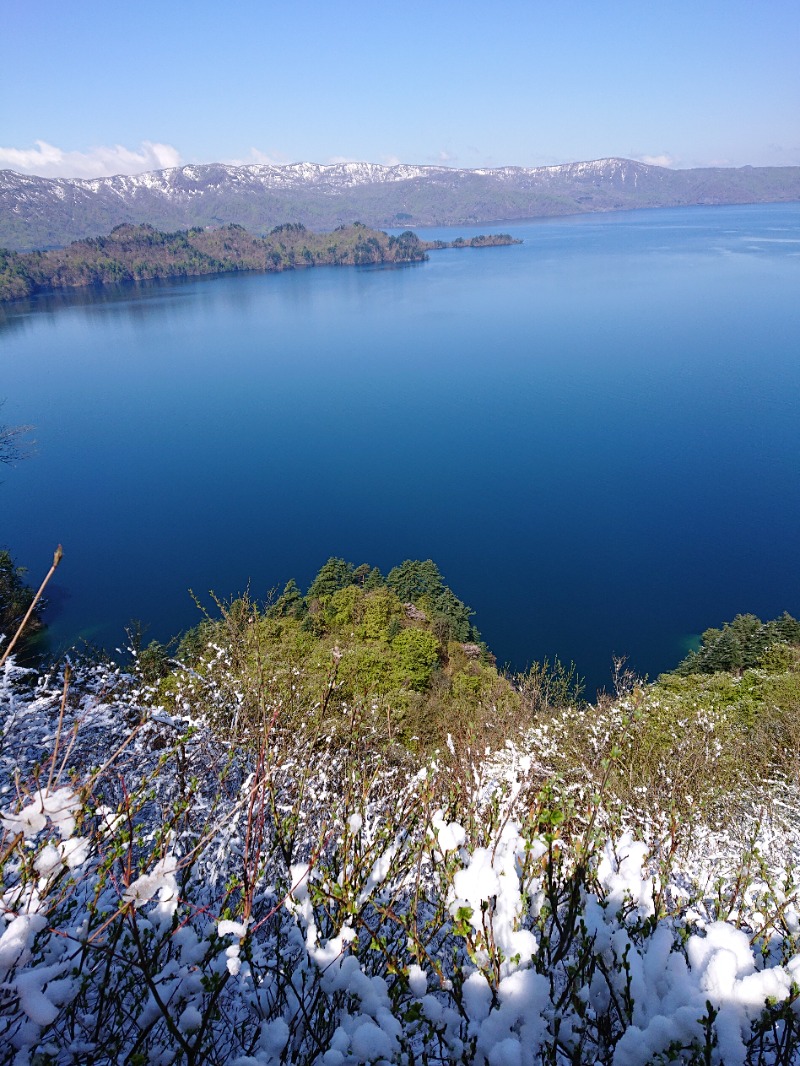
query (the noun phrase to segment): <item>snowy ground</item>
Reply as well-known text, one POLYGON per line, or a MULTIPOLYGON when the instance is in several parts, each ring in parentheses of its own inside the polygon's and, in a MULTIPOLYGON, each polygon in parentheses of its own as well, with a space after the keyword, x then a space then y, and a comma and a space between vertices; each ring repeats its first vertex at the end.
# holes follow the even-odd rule
MULTIPOLYGON (((580 1063, 800 1063, 797 793, 776 782, 741 800, 737 819, 723 828, 665 810, 608 812, 600 782, 552 778, 553 735, 538 729, 496 751, 443 751, 435 762, 421 767, 396 754, 390 760, 368 744, 331 745, 322 732, 282 731, 279 705, 268 714, 262 742, 246 749, 211 731, 188 695, 179 718, 153 705, 114 667, 78 666, 72 679, 31 677, 9 662, 0 676, 0 794, 3 923, 0 929, 0 1063, 224 1063, 231 1064, 470 1063, 504 1066, 580 1063)), ((215 699, 236 702, 222 680, 223 661, 215 699)))

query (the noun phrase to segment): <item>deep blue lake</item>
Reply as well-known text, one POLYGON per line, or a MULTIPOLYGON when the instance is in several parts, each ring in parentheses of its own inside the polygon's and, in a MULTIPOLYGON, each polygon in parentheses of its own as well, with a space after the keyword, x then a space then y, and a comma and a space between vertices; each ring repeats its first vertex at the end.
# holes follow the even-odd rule
POLYGON ((50 640, 56 651, 83 639, 112 648, 125 643, 125 625, 136 617, 149 625, 148 637, 166 639, 201 618, 187 591, 227 597, 246 588, 260 598, 293 576, 304 589, 331 554, 387 569, 406 558, 434 558, 452 589, 476 611, 475 621, 500 662, 519 668, 544 656, 574 659, 592 689, 609 683, 612 654, 626 654, 635 669, 652 677, 680 661, 692 636, 741 612, 800 615, 800 204, 660 210, 423 232, 434 237, 507 230, 525 241, 514 248, 436 251, 425 264, 390 269, 324 268, 280 275, 236 275, 39 299, 0 311, 0 390, 2 422, 35 424, 35 454, 0 475, 0 540, 39 583, 60 541, 65 552, 50 606, 50 640))

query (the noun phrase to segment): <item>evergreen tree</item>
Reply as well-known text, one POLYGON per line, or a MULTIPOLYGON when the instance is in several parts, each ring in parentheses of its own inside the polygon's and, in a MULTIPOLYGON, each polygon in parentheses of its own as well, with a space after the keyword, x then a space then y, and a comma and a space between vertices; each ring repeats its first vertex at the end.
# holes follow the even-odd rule
POLYGON ((294 579, 290 579, 287 583, 282 594, 267 612, 268 616, 276 618, 285 617, 302 618, 307 609, 305 601, 294 579))
POLYGON ((341 558, 331 557, 320 570, 308 590, 307 599, 322 599, 353 583, 354 567, 341 558))
POLYGON ((424 561, 416 560, 406 560, 388 574, 386 582, 402 602, 410 602, 423 608, 431 619, 441 640, 446 643, 449 639, 463 642, 480 640, 477 629, 469 622, 472 612, 445 584, 436 564, 429 559, 424 561))
POLYGON ((781 618, 764 623, 754 614, 739 614, 721 629, 709 628, 702 634, 700 647, 689 654, 675 671, 684 676, 695 673, 736 672, 759 667, 768 651, 778 645, 800 645, 800 623, 785 611, 781 618))
POLYGON ((364 582, 364 588, 367 592, 385 586, 385 581, 379 567, 372 567, 364 582))
POLYGON ((389 572, 386 582, 402 602, 416 603, 424 597, 428 597, 433 602, 440 594, 443 587, 443 579, 435 563, 429 559, 424 561, 416 560, 406 560, 389 572))

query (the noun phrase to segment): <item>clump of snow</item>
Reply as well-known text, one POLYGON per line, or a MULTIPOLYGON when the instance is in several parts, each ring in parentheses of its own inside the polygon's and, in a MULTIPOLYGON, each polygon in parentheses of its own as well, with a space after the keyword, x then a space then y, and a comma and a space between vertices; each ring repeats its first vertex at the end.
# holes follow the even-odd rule
POLYGON ((408 967, 408 977, 410 990, 415 997, 420 998, 424 997, 427 990, 427 977, 424 970, 417 964, 415 963, 408 967))
POLYGON ((71 836, 75 827, 75 812, 81 808, 81 799, 68 787, 62 787, 50 792, 38 789, 17 813, 7 809, 0 818, 4 829, 14 834, 21 832, 28 838, 34 837, 49 824, 65 839, 71 836))
POLYGON ((143 874, 132 882, 124 891, 122 897, 123 901, 138 907, 149 901, 158 893, 165 902, 175 898, 178 890, 175 875, 178 862, 176 855, 169 855, 158 861, 149 873, 143 874))
POLYGON ((466 831, 458 822, 452 821, 448 823, 444 819, 442 810, 435 813, 432 819, 432 826, 436 831, 437 841, 440 849, 444 852, 454 851, 462 846, 466 839, 466 831))

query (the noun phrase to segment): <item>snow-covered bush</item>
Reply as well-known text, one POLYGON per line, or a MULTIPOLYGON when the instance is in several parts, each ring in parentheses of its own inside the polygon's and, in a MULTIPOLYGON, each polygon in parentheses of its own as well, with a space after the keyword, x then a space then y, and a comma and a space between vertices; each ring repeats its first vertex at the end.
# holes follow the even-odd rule
POLYGON ((346 729, 330 726, 325 693, 307 708, 302 728, 297 711, 242 691, 222 650, 205 677, 176 673, 168 712, 113 666, 75 665, 72 678, 35 678, 8 661, 0 678, 0 901, 0 1063, 225 1063, 229 1064, 472 1063, 493 1066, 592 1063, 793 1063, 800 1047, 796 981, 800 973, 795 792, 790 785, 771 785, 732 826, 717 831, 682 808, 634 811, 606 802, 635 708, 624 704, 595 715, 597 750, 583 779, 566 773, 555 728, 536 730, 495 750, 453 744, 422 766, 382 741, 382 714, 369 703, 351 705, 346 729), (246 703, 249 722, 261 722, 245 746, 231 724, 246 703), (605 737, 616 715, 622 740, 605 737))

